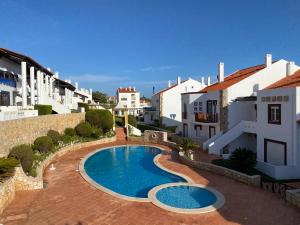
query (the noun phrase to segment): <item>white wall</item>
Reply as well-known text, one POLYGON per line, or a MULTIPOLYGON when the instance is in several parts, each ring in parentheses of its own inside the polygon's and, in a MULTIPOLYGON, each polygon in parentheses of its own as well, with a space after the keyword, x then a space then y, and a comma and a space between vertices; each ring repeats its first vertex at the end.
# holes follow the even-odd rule
MULTIPOLYGON (((287 169, 287 167, 298 167, 298 170, 300 169, 299 126, 296 122, 296 116, 299 112, 299 101, 300 97, 299 92, 299 88, 280 88, 276 89, 269 89, 261 91, 258 95, 257 103, 258 113, 257 124, 258 128, 257 137, 257 160, 259 161, 258 168, 265 171, 270 175, 278 177, 283 176, 287 179, 294 176, 293 175, 292 169, 287 169), (264 139, 268 139, 283 142, 285 142, 287 146, 287 166, 277 167, 264 162, 264 139), (268 124, 268 104, 281 104, 281 125, 272 124, 268 124), (273 96, 288 96, 290 100, 286 101, 278 101, 262 102, 262 97, 271 97, 273 96), (276 167, 275 169, 269 169, 273 167, 276 167), (296 107, 296 101, 298 105, 296 107)), ((294 168, 295 173, 297 169, 294 168)))
POLYGON ((182 117, 181 98, 181 94, 187 92, 193 92, 198 91, 202 88, 202 84, 196 80, 190 79, 162 93, 162 108, 163 106, 162 113, 163 121, 161 122, 167 126, 177 126, 177 131, 181 130, 180 126, 181 126, 182 117), (172 118, 171 115, 175 115, 175 118, 172 118))

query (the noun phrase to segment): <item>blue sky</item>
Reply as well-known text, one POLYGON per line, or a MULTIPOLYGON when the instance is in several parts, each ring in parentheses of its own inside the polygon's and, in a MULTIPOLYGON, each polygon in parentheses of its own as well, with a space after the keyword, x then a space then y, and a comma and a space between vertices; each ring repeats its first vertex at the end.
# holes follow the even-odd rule
POLYGON ((300 63, 300 1, 294 0, 281 1, 277 0, 253 0, 249 1, 233 0, 220 1, 180 0, 44 0, 0 0, 1 11, 0 18, 0 46, 24 53, 32 57, 47 67, 60 72, 61 78, 79 82, 81 86, 113 94, 118 86, 134 86, 147 96, 151 95, 153 86, 158 90, 166 86, 168 80, 175 80, 178 74, 183 78, 193 77, 198 79, 202 76, 210 75, 215 79, 217 72, 217 65, 219 61, 225 61, 225 73, 229 74, 237 69, 263 63, 265 53, 272 53, 274 59, 284 58, 300 63))

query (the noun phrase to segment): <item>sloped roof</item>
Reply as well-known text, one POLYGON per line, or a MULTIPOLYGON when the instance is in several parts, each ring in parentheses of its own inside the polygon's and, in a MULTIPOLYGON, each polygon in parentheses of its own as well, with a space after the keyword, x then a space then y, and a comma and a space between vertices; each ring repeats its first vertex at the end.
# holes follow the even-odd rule
MULTIPOLYGON (((166 88, 156 93, 155 95, 158 94, 162 94, 162 93, 167 91, 177 86, 178 86, 177 82, 176 84, 166 88)), ((180 83, 181 84, 187 81, 188 80, 185 80, 180 83)))
POLYGON ((265 68, 265 64, 260 64, 262 65, 258 65, 243 69, 237 71, 226 77, 223 82, 218 82, 211 85, 199 91, 200 92, 208 92, 222 90, 227 88, 239 82, 261 70, 265 68))
POLYGON ((118 87, 117 92, 122 93, 136 93, 136 90, 133 88, 129 87, 125 87, 123 88, 119 88, 118 87))
POLYGON ((287 76, 276 82, 267 87, 266 89, 284 88, 285 87, 295 87, 300 86, 300 69, 293 74, 289 76, 287 76))
POLYGON ((30 57, 13 51, 4 48, 0 48, 0 55, 2 55, 6 56, 12 60, 17 61, 19 64, 21 60, 22 61, 25 61, 36 67, 43 72, 49 75, 53 76, 53 73, 41 65, 30 57))

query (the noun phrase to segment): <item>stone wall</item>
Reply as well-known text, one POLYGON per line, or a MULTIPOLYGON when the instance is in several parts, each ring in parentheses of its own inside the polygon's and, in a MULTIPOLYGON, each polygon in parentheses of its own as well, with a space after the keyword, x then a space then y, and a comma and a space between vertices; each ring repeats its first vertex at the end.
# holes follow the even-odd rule
POLYGON ((31 144, 37 137, 45 135, 48 131, 50 129, 56 130, 62 133, 66 127, 75 127, 80 121, 84 120, 85 114, 83 113, 73 113, 71 114, 57 114, 41 116, 36 117, 13 120, 7 121, 0 121, 0 157, 7 156, 10 149, 14 146, 21 144, 31 144))
POLYGON ((167 142, 168 141, 167 138, 167 132, 157 131, 148 130, 144 131, 144 141, 149 143, 155 143, 159 144, 163 142, 167 142))
POLYGON ((286 200, 292 204, 300 208, 300 189, 295 189, 291 190, 286 190, 286 200))
POLYGON ((209 163, 201 162, 197 161, 193 161, 189 159, 185 156, 181 156, 180 160, 182 163, 195 168, 212 172, 220 175, 225 176, 249 185, 260 187, 261 183, 261 179, 260 175, 256 175, 250 176, 246 174, 242 173, 223 167, 219 166, 209 163))
POLYGON ((21 167, 16 168, 14 176, 10 178, 2 183, 0 183, 0 215, 9 204, 14 199, 16 191, 25 190, 43 189, 43 173, 46 167, 50 165, 51 162, 63 155, 69 152, 80 149, 90 146, 102 144, 116 141, 116 137, 112 137, 110 138, 105 138, 98 140, 90 142, 79 143, 67 146, 52 154, 48 156, 48 158, 41 163, 37 169, 37 177, 31 177, 26 175, 23 171, 21 167))

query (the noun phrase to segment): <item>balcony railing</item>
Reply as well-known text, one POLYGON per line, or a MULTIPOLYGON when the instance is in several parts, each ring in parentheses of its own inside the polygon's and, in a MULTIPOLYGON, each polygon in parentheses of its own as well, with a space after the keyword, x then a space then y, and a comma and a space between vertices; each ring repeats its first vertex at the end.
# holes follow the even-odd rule
POLYGON ((0 78, 0 83, 8 86, 15 87, 16 87, 16 81, 8 79, 1 77, 0 78))
POLYGON ((212 114, 202 113, 195 113, 195 122, 211 123, 217 123, 218 121, 218 114, 216 113, 212 114))

